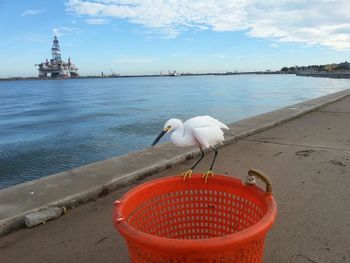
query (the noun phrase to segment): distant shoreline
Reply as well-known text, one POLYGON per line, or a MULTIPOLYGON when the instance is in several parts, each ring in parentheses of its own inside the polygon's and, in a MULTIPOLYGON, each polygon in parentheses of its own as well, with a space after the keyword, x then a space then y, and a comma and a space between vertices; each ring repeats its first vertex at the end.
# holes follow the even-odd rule
POLYGON ((282 74, 289 74, 291 73, 286 73, 279 71, 250 71, 248 72, 237 72, 215 73, 184 73, 180 75, 176 76, 167 74, 161 75, 157 74, 157 75, 153 74, 149 75, 128 75, 106 76, 83 76, 71 78, 57 78, 53 79, 51 78, 43 79, 36 77, 16 77, 4 78, 0 78, 0 81, 4 81, 27 80, 58 80, 79 79, 96 79, 117 78, 124 78, 145 77, 171 77, 192 76, 199 76, 216 75, 214 76, 220 75, 218 76, 225 75, 261 75, 282 74))
POLYGON ((60 80, 81 79, 98 79, 121 78, 128 78, 151 77, 175 77, 198 76, 217 76, 240 75, 293 75, 305 77, 316 77, 331 78, 346 79, 350 79, 350 72, 316 72, 312 73, 294 72, 272 71, 249 71, 247 72, 237 72, 215 73, 185 73, 176 76, 167 74, 163 75, 128 75, 106 76, 83 76, 71 78, 60 78, 50 79, 52 78, 43 79, 36 77, 20 77, 0 78, 0 81, 9 81, 32 80, 60 80))
POLYGON ((296 73, 296 76, 310 77, 314 77, 331 78, 349 79, 350 79, 350 73, 340 73, 342 72, 336 73, 328 73, 322 72, 324 73, 296 73))

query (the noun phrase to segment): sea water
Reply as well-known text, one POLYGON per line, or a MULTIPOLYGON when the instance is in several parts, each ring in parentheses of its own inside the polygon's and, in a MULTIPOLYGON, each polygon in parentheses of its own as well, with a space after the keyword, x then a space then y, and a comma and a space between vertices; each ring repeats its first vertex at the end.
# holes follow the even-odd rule
POLYGON ((93 162, 139 150, 149 146, 162 129, 165 121, 171 118, 179 118, 183 120, 200 115, 210 115, 224 122, 228 123, 345 89, 350 87, 350 80, 299 77, 292 75, 232 75, 224 76, 149 77, 56 80, 36 81, 0 81, 0 188, 6 187, 52 174, 93 162))

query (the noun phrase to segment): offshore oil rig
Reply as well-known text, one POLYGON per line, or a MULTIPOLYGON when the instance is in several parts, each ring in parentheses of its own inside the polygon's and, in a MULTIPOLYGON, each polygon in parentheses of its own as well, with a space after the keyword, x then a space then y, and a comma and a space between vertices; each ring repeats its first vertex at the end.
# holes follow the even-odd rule
POLYGON ((35 66, 39 66, 38 71, 39 69, 39 78, 43 79, 47 79, 49 73, 51 78, 68 78, 77 77, 79 76, 78 72, 78 68, 71 62, 70 58, 68 58, 68 62, 64 62, 61 58, 60 48, 59 43, 57 36, 54 36, 53 44, 51 49, 52 57, 52 59, 48 60, 47 58, 46 61, 39 64, 35 64, 35 66))

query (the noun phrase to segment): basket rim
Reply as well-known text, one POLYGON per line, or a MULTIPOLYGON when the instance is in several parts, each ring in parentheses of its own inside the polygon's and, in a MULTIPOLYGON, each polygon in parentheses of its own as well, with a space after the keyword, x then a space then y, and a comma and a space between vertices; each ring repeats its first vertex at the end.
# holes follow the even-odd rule
MULTIPOLYGON (((149 248, 156 248, 168 251, 193 251, 193 249, 215 250, 220 249, 234 245, 243 245, 253 240, 258 236, 265 235, 275 222, 277 215, 277 204, 272 194, 264 192, 260 187, 253 185, 246 186, 241 179, 230 176, 216 174, 214 178, 217 181, 222 181, 226 183, 241 183, 243 187, 249 187, 250 191, 256 191, 258 194, 265 193, 264 198, 267 209, 264 215, 256 224, 238 232, 237 232, 223 236, 204 239, 178 239, 156 236, 141 231, 128 224, 126 220, 118 221, 118 218, 122 217, 122 210, 126 200, 136 193, 143 190, 146 187, 150 187, 161 182, 171 183, 180 180, 179 176, 169 176, 160 178, 138 185, 124 194, 120 199, 113 212, 113 221, 115 226, 124 238, 141 246, 149 248)), ((201 174, 193 174, 191 180, 196 180, 196 176, 201 176, 201 174)), ((206 185, 210 186, 210 181, 206 185)))

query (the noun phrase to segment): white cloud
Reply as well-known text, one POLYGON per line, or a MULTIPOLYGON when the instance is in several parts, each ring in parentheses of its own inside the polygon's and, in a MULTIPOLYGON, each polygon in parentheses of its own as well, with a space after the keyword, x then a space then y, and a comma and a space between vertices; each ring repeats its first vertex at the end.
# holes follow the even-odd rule
POLYGON ((275 43, 272 43, 271 42, 270 47, 274 48, 278 48, 279 46, 279 45, 275 43))
POLYGON ((59 26, 61 27, 53 28, 53 34, 59 37, 67 34, 71 34, 77 32, 78 30, 78 28, 71 27, 59 26))
POLYGON ((28 10, 24 10, 26 11, 22 12, 20 16, 30 16, 37 15, 44 12, 45 11, 47 10, 43 9, 30 9, 28 10))
POLYGON ((89 23, 87 24, 96 25, 101 25, 108 24, 109 22, 109 20, 101 18, 92 18, 90 19, 86 19, 85 22, 89 23))
POLYGON ((268 38, 277 41, 302 43, 308 45, 318 44, 336 49, 350 49, 350 0, 311 0, 307 1, 301 0, 268 0, 264 1, 254 0, 198 0, 194 1, 182 0, 89 0, 67 0, 66 5, 68 11, 74 14, 88 16, 94 19, 114 18, 125 19, 132 23, 151 29, 157 33, 162 33, 165 38, 173 38, 187 30, 209 30, 222 32, 227 31, 237 31, 244 30, 249 37, 268 38))

